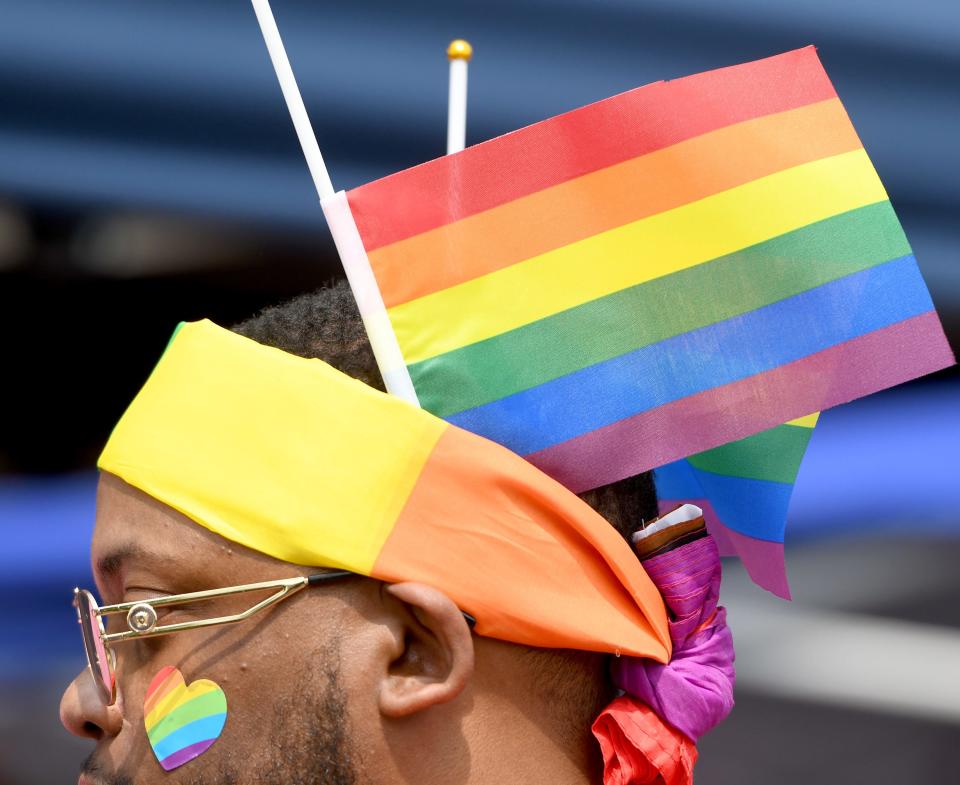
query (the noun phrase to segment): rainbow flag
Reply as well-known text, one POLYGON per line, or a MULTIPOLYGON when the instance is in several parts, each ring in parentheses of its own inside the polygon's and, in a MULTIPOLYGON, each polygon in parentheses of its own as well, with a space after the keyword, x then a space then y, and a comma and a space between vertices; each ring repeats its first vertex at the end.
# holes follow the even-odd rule
MULTIPOLYGON (((324 200, 324 207, 389 388, 451 422, 506 446, 577 492, 694 456, 684 466, 661 469, 661 495, 674 496, 672 476, 687 471, 683 494, 696 490, 734 534, 724 541, 746 559, 767 561, 766 586, 782 566, 783 504, 753 500, 743 489, 761 490, 771 471, 758 463, 725 484, 726 460, 745 447, 730 446, 715 460, 703 452, 765 432, 763 445, 783 442, 777 428, 810 429, 784 423, 948 366, 954 361, 913 255, 876 172, 812 46, 759 61, 638 88, 324 200), (741 497, 735 506, 716 498, 734 486, 741 497)), ((777 494, 793 479, 777 469, 777 494)))
POLYGON ((757 584, 782 597, 791 597, 784 567, 784 535, 789 502, 802 459, 819 414, 813 414, 756 434, 671 463, 655 470, 655 477, 661 515, 684 503, 694 503, 702 508, 709 530, 717 541, 721 554, 740 556, 748 572, 757 584))

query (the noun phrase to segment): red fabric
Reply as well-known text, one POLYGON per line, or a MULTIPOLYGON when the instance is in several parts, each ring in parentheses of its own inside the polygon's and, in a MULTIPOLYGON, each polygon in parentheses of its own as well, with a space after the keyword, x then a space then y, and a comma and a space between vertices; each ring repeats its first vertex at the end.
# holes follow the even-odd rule
POLYGON ((593 724, 592 730, 600 745, 604 761, 603 785, 690 785, 693 780, 693 771, 697 756, 696 745, 679 731, 666 724, 647 706, 625 694, 614 700, 599 716, 593 724))

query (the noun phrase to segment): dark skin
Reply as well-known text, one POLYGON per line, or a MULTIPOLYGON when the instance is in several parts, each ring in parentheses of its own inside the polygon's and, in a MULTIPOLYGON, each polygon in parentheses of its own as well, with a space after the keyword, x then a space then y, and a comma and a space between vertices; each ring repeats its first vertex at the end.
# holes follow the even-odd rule
MULTIPOLYGON (((86 669, 68 686, 60 705, 65 728, 96 743, 80 785, 263 783, 347 785, 351 783, 445 785, 516 782, 558 785, 590 782, 595 761, 587 752, 562 743, 551 730, 551 705, 529 687, 521 648, 473 635, 456 605, 443 592, 419 583, 388 585, 360 577, 307 589, 243 622, 117 645, 117 702, 105 708, 86 669), (178 666, 188 683, 204 677, 219 683, 228 698, 228 718, 220 738, 202 756, 167 774, 150 750, 143 724, 143 699, 152 677, 166 665, 178 666)), ((104 473, 100 481, 92 556, 98 593, 105 604, 309 574, 318 570, 280 561, 225 540, 113 476, 104 473)), ((241 611, 252 604, 248 594, 169 612, 168 623, 206 618, 241 611)))

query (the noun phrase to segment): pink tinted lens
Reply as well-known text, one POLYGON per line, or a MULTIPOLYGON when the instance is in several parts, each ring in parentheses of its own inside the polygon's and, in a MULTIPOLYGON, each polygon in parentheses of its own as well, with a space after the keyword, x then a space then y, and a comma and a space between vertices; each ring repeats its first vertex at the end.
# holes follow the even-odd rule
POLYGON ((95 680, 103 698, 108 704, 113 702, 114 686, 114 678, 110 660, 103 641, 104 630, 96 601, 88 591, 80 591, 77 596, 78 606, 86 653, 95 680))

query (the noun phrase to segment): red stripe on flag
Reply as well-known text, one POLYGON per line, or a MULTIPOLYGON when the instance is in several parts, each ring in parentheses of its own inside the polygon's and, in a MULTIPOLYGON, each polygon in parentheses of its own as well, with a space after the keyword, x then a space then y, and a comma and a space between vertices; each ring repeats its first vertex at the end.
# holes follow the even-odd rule
POLYGON ((348 193, 348 200, 367 252, 596 170, 735 123, 837 97, 813 46, 769 58, 641 87, 536 124, 359 187, 348 193))

